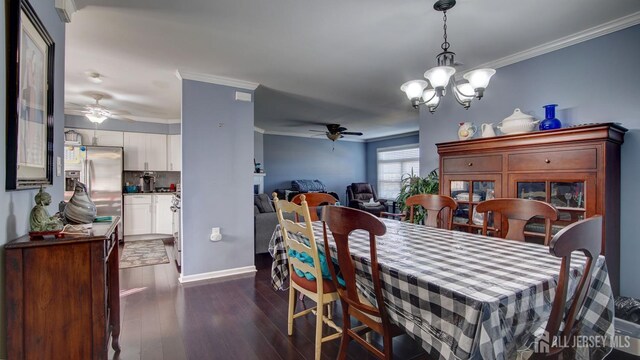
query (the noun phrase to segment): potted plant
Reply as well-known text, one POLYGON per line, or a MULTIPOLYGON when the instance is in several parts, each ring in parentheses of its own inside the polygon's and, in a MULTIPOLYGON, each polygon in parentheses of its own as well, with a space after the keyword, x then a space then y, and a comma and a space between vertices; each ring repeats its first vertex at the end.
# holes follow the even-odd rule
MULTIPOLYGON (((411 196, 419 194, 439 194, 439 178, 438 169, 436 168, 430 172, 427 176, 423 178, 416 174, 412 170, 410 174, 403 175, 401 180, 402 182, 401 189, 396 201, 401 212, 405 212, 408 210, 405 203, 406 199, 411 196)), ((426 212, 420 206, 414 214, 414 223, 422 223, 426 212)))

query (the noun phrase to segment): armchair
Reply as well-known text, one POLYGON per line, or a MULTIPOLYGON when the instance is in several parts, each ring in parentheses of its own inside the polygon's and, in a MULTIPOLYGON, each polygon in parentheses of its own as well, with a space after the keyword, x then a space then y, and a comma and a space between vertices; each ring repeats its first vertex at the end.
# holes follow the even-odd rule
POLYGON ((380 199, 372 186, 368 183, 353 183, 347 187, 347 193, 348 205, 349 207, 369 212, 375 216, 379 216, 381 212, 386 211, 387 208, 385 199, 380 199), (371 199, 373 199, 373 203, 370 203, 371 199))

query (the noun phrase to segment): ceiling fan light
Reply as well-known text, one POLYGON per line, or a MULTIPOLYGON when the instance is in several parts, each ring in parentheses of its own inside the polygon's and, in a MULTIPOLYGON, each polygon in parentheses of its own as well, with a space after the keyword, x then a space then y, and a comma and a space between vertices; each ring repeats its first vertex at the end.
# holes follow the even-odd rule
POLYGON ((412 80, 403 84, 400 89, 405 92, 409 100, 412 100, 416 98, 419 98, 425 88, 427 87, 428 83, 423 80, 412 80))
POLYGON ((485 68, 483 69, 479 69, 468 72, 462 77, 470 82, 469 83, 473 88, 476 92, 478 88, 484 90, 488 85, 491 78, 497 71, 493 69, 485 68))
POLYGON ((436 91, 440 88, 445 88, 448 84, 452 75, 454 75, 456 71, 453 67, 447 66, 438 66, 428 70, 424 73, 424 77, 428 80, 431 85, 436 91))
POLYGON ((104 120, 108 119, 106 118, 108 117, 103 114, 86 113, 85 116, 90 121, 94 123, 101 124, 104 120))

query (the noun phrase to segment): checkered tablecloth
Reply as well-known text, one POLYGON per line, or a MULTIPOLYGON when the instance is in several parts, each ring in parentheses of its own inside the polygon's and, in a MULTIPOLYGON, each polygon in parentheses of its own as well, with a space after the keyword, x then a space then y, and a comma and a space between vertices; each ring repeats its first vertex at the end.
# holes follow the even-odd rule
MULTIPOLYGON (((386 306, 392 320, 405 329, 410 336, 420 340, 428 353, 443 359, 514 359, 521 350, 531 342, 533 333, 544 329, 554 296, 561 260, 549 253, 548 247, 536 244, 512 241, 384 219, 388 232, 376 240, 386 306)), ((580 317, 584 325, 580 335, 596 335, 611 338, 614 332, 612 323, 614 315, 613 298, 604 257, 600 256, 596 262, 587 299, 580 317)), ((368 234, 357 230, 350 236, 350 249, 355 259, 360 285, 368 291, 368 296, 373 298, 369 257, 368 234)), ((279 226, 271 239, 270 249, 274 260, 272 267, 272 284, 275 289, 283 289, 288 275, 288 265, 279 226)), ((572 295, 584 268, 585 256, 574 252, 569 291, 572 295)), ((322 222, 313 222, 314 232, 318 246, 323 249, 322 222)), ((329 233, 330 245, 334 241, 329 233)))

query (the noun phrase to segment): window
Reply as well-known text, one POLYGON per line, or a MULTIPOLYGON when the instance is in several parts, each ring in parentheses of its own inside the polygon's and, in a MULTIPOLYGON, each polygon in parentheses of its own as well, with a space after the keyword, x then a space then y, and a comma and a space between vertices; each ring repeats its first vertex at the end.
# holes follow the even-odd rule
POLYGON ((382 148, 378 149, 377 156, 378 181, 377 188, 379 197, 385 199, 396 199, 401 189, 401 181, 402 177, 410 173, 419 174, 419 144, 405 146, 388 148, 382 148))

